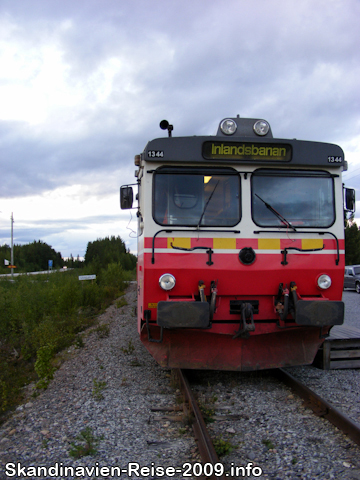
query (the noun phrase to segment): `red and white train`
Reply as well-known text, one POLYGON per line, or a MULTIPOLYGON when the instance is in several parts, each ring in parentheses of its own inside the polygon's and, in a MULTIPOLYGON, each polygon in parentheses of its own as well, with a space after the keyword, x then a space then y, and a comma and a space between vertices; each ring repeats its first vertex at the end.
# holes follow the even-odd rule
MULTIPOLYGON (((265 120, 238 117, 221 120, 216 136, 172 137, 173 127, 166 121, 161 121, 160 127, 168 131, 168 135, 148 142, 142 154, 136 156, 138 239, 138 331, 143 343, 159 364, 169 367, 235 370, 245 371, 311 363, 318 349, 332 326, 343 324, 344 308, 342 297, 344 270, 344 198, 347 210, 353 211, 355 206, 354 190, 343 188, 341 176, 346 164, 342 149, 335 144, 273 138, 270 126, 265 120)), ((133 186, 125 185, 120 188, 121 208, 133 208, 133 186)))

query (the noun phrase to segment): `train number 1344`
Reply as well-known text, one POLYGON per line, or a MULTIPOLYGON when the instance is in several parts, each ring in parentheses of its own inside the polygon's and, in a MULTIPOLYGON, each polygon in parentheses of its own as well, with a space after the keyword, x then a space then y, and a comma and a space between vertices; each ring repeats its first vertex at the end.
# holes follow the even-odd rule
POLYGON ((340 156, 328 156, 328 163, 341 163, 342 161, 342 157, 340 156))
POLYGON ((152 158, 156 157, 160 158, 164 157, 164 151, 159 151, 151 150, 149 151, 148 152, 148 156, 152 158))

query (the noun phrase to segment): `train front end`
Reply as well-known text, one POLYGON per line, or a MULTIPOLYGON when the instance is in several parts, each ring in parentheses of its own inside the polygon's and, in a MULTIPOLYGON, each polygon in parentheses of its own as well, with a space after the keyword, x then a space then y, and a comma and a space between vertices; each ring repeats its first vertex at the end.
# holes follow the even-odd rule
MULTIPOLYGON (((254 370, 312 363, 318 349, 332 326, 343 323, 344 309, 342 298, 344 263, 343 188, 341 178, 344 161, 343 151, 337 145, 293 140, 274 139, 266 121, 237 118, 221 121, 217 136, 208 137, 171 137, 156 139, 148 143, 143 153, 137 159, 138 205, 138 330, 142 341, 157 362, 166 367, 236 370, 254 370)), ((128 206, 129 186, 123 187, 123 203, 128 206)), ((345 193, 351 205, 352 191, 345 193)))

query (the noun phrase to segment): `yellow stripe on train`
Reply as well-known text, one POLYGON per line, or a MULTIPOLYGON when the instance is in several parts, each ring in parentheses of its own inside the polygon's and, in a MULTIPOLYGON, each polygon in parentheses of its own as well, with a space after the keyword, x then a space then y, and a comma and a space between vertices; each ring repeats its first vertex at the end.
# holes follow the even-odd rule
POLYGON ((236 249, 236 238, 213 238, 213 248, 216 249, 236 249))
POLYGON ((270 238, 259 238, 258 241, 258 249, 263 250, 280 250, 280 239, 270 238))
POLYGON ((302 249, 307 250, 316 249, 320 249, 324 247, 323 239, 302 239, 302 249))
MULTIPOLYGON (((258 250, 281 250, 280 240, 279 238, 258 238, 258 250)), ((213 238, 213 249, 236 250, 236 238, 213 238)), ((167 248, 177 247, 189 249, 191 248, 191 238, 187 237, 168 237, 167 240, 167 248)), ((324 247, 323 239, 301 239, 301 248, 305 250, 320 249, 324 247)))
POLYGON ((186 248, 190 249, 191 247, 191 238, 175 237, 171 237, 167 239, 167 248, 172 248, 172 244, 175 247, 186 248))

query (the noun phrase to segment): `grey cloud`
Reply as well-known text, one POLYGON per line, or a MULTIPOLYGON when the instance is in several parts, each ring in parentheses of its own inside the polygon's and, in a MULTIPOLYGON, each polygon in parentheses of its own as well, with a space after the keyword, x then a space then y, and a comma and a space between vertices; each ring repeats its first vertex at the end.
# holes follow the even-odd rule
MULTIPOLYGON (((111 188, 133 179, 133 156, 142 151, 148 140, 165 134, 159 128, 159 121, 166 117, 174 126, 174 135, 213 135, 221 118, 236 115, 265 118, 270 121, 274 135, 281 137, 325 141, 346 145, 358 136, 360 97, 357 86, 360 73, 358 48, 360 37, 358 23, 360 4, 356 1, 325 0, 296 2, 251 2, 232 0, 226 2, 195 0, 185 3, 181 0, 132 1, 94 0, 79 1, 33 0, 29 3, 4 0, 0 7, 0 16, 16 26, 7 41, 18 38, 22 48, 36 52, 38 48, 49 43, 58 46, 64 65, 64 81, 83 99, 75 106, 59 106, 59 111, 53 112, 47 123, 33 126, 18 122, 0 122, 0 168, 7 181, 2 184, 0 196, 4 198, 30 195, 73 183, 96 184, 100 196, 108 190, 108 178, 112 177, 111 188), (112 63, 116 66, 109 78, 105 77, 112 63)), ((49 223, 42 232, 53 232, 49 223)), ((345 178, 351 179, 351 167, 345 178)), ((359 177, 353 180, 357 188, 359 177)))

